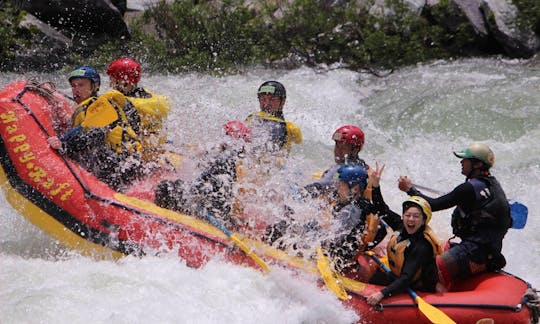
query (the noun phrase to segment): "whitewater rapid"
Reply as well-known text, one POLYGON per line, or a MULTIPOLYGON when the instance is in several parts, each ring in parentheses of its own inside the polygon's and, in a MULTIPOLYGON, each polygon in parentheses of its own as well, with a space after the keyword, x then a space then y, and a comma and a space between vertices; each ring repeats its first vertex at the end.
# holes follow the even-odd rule
MULTIPOLYGON (((143 75, 142 85, 171 98, 174 108, 168 120, 169 134, 174 146, 181 150, 184 144, 206 145, 220 142, 222 124, 231 119, 243 120, 248 114, 259 109, 255 90, 264 80, 277 79, 287 87, 286 117, 299 125, 304 133, 304 142, 293 149, 289 166, 300 173, 294 182, 307 183, 311 174, 333 164, 331 133, 342 124, 356 124, 366 132, 366 144, 360 155, 370 164, 383 163, 387 166, 382 181, 383 195, 392 209, 399 211, 401 202, 407 196, 397 189, 397 176, 408 175, 417 183, 443 191, 449 191, 464 180, 459 162, 451 152, 466 146, 472 141, 482 141, 491 146, 497 157, 493 173, 500 181, 508 196, 528 206, 529 216, 526 228, 519 230, 511 229, 505 238, 503 252, 508 262, 505 269, 528 281, 536 288, 540 287, 540 222, 538 218, 540 186, 540 63, 537 58, 529 61, 503 60, 495 58, 434 62, 401 69, 383 78, 341 69, 331 71, 308 68, 286 71, 254 69, 239 75, 220 77, 199 74, 167 75, 143 75)), ((216 260, 201 269, 191 269, 175 257, 125 258, 119 261, 95 260, 66 251, 11 208, 2 193, 0 200, 0 323, 151 323, 349 323, 359 319, 329 293, 317 288, 309 278, 297 279, 277 269, 268 277, 254 270, 216 260)), ((450 210, 434 213, 433 226, 442 238, 450 237, 450 210)), ((60 90, 69 94, 70 90, 64 75, 34 73, 32 77, 54 81, 60 90)), ((2 87, 12 80, 27 78, 31 75, 1 74, 0 81, 2 87)), ((105 81, 101 92, 108 90, 105 81)))

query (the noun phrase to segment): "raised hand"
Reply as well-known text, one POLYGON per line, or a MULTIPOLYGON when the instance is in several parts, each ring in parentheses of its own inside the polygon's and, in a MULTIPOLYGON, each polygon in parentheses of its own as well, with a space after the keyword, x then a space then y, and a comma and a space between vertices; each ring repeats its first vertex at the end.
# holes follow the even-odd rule
POLYGON ((407 192, 413 187, 412 182, 412 180, 406 176, 400 176, 398 179, 398 188, 402 191, 407 192))
POLYGON ((380 168, 378 162, 376 162, 376 166, 375 170, 372 171, 369 176, 370 180, 370 184, 371 183, 373 187, 379 187, 380 185, 380 180, 385 167, 384 163, 380 168))

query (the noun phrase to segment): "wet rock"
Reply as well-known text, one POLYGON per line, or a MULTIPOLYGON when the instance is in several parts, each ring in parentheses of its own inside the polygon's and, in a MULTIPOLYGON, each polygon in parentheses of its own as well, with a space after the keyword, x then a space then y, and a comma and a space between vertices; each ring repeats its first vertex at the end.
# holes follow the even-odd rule
POLYGON ((516 7, 512 4, 510 0, 483 0, 481 8, 490 31, 503 48, 508 56, 519 58, 527 58, 533 56, 540 48, 540 37, 531 30, 527 30, 519 26, 517 19, 518 11, 516 7))
POLYGON ((68 53, 72 45, 71 40, 62 34, 41 21, 31 14, 26 14, 21 22, 18 26, 32 31, 32 38, 29 46, 18 46, 17 51, 18 61, 21 69, 40 69, 53 70, 62 65, 63 59, 68 53))
POLYGON ((129 37, 129 30, 123 19, 123 11, 125 11, 125 1, 113 1, 121 7, 122 11, 117 8, 110 0, 45 0, 41 1, 21 0, 17 0, 16 6, 32 14, 42 21, 61 32, 68 37, 72 38, 76 45, 85 45, 98 44, 106 40, 113 39, 117 39, 129 37))

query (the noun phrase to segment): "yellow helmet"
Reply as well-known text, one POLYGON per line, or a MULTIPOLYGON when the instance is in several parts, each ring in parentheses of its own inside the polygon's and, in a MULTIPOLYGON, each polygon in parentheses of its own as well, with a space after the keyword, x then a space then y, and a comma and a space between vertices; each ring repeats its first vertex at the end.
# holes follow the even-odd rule
POLYGON ((430 221, 432 217, 432 212, 430 204, 423 198, 418 196, 410 196, 408 199, 403 202, 403 211, 404 211, 412 205, 419 207, 422 211, 426 220, 425 221, 426 226, 430 221))

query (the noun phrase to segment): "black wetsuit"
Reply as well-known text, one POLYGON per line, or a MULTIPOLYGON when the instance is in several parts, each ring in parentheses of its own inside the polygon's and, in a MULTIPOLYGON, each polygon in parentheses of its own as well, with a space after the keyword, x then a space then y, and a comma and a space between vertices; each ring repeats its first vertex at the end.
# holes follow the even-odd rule
POLYGON ((433 292, 438 281, 438 274, 432 246, 424 237, 424 225, 419 230, 412 234, 408 234, 405 230, 401 229, 398 237, 397 242, 401 242, 408 239, 410 243, 406 248, 404 254, 404 261, 400 275, 395 279, 388 274, 379 273, 372 278, 370 282, 387 286, 380 291, 386 297, 395 293, 404 291, 409 287, 417 290, 433 292), (420 280, 413 282, 413 280, 419 270, 421 270, 420 280))
MULTIPOLYGON (((118 153, 111 147, 105 144, 108 131, 122 121, 118 120, 105 127, 96 127, 90 128, 86 131, 79 131, 71 136, 62 139, 62 152, 77 162, 87 170, 116 190, 123 189, 133 181, 141 176, 141 166, 140 155, 137 153, 118 153)), ((127 119, 132 129, 137 133, 139 132, 140 122, 140 116, 131 104, 127 103, 123 109, 127 119)))
POLYGON ((213 158, 203 166, 204 170, 192 183, 185 183, 181 180, 171 181, 167 180, 160 183, 156 189, 155 198, 155 203, 159 206, 169 209, 181 212, 198 215, 204 209, 213 216, 224 222, 226 227, 232 228, 236 228, 238 225, 232 215, 232 206, 234 198, 233 185, 237 180, 236 168, 237 162, 245 156, 243 149, 236 149, 230 146, 224 144, 218 148, 217 157, 213 158))
POLYGON ((482 176, 473 179, 469 179, 464 183, 459 185, 451 192, 438 198, 429 198, 414 188, 406 192, 410 195, 416 195, 425 198, 430 204, 433 211, 441 210, 457 206, 452 215, 452 226, 454 233, 463 240, 440 257, 445 263, 447 269, 453 278, 466 278, 477 272, 501 269, 507 263, 501 253, 503 239, 511 223, 509 207, 506 197, 500 185, 493 176, 482 176), (470 268, 470 261, 480 265, 486 265, 485 269, 481 268, 470 268))

